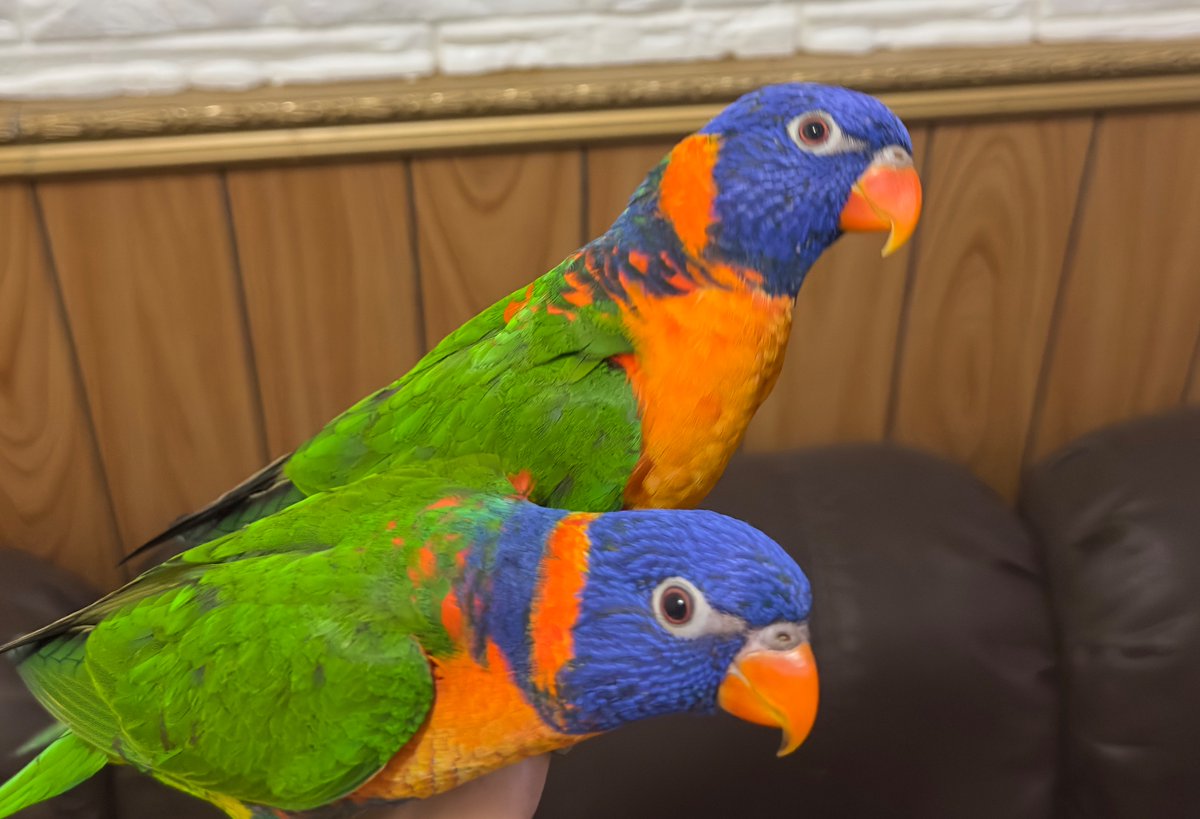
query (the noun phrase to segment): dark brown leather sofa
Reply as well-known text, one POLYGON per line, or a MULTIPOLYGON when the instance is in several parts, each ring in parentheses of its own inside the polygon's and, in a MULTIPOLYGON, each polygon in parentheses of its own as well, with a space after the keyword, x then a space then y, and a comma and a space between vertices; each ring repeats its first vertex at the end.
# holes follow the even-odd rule
MULTIPOLYGON (((1017 513, 962 469, 933 458, 888 446, 849 446, 739 459, 706 504, 755 523, 786 546, 811 576, 816 597, 812 634, 823 682, 821 712, 810 740, 790 758, 775 759, 777 734, 724 717, 668 719, 644 723, 582 745, 555 760, 538 815, 541 819, 633 817, 786 817, 958 819, 1178 819, 1200 817, 1200 410, 1124 424, 1080 439, 1027 474, 1017 513)), ((128 774, 105 773, 75 792, 27 814, 31 819, 217 816, 209 809, 128 774)), ((0 555, 0 633, 18 632, 87 600, 91 593, 69 577, 11 551, 0 555)), ((8 667, 0 670, 0 749, 15 747, 43 723, 8 667)), ((22 760, 3 758, 0 774, 12 772, 22 760)))

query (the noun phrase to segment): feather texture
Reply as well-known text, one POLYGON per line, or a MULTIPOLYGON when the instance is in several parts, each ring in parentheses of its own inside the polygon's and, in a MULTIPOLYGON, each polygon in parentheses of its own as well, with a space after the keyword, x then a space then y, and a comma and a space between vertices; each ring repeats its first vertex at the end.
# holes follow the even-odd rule
POLYGON ((810 601, 806 578, 775 543, 746 525, 714 513, 665 511, 570 514, 499 493, 510 484, 490 461, 458 461, 391 470, 316 496, 169 560, 91 606, 7 646, 23 654, 18 671, 35 696, 69 731, 0 793, 15 807, 67 789, 106 763, 129 764, 244 819, 271 811, 320 817, 327 806, 428 797, 526 756, 563 748, 622 722, 677 711, 712 711, 725 666, 753 628, 806 618, 810 601), (704 640, 680 640, 663 628, 655 614, 652 589, 664 576, 685 575, 740 627, 704 640))
POLYGON ((405 464, 475 453, 495 453, 507 474, 527 473, 533 478, 529 498, 540 504, 578 511, 603 512, 625 507, 668 508, 693 506, 711 489, 778 374, 791 325, 792 303, 812 262, 840 235, 839 213, 875 152, 888 145, 912 151, 905 127, 880 102, 855 92, 808 83, 761 88, 734 103, 698 133, 683 140, 646 178, 612 227, 552 270, 486 309, 444 339, 407 374, 348 409, 271 472, 255 477, 151 542, 179 536, 185 546, 233 529, 284 504, 405 464), (818 154, 802 150, 789 135, 789 122, 806 111, 819 111, 838 120, 848 149, 818 154))

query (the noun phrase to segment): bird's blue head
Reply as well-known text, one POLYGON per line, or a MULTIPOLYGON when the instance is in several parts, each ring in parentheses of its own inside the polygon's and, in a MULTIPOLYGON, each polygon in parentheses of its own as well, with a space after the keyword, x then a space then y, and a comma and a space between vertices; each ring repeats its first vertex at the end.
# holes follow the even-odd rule
POLYGON ((901 246, 914 231, 920 213, 921 189, 913 164, 911 138, 901 121, 877 99, 843 88, 804 83, 768 86, 742 96, 696 133, 679 143, 631 202, 631 211, 651 209, 671 223, 687 255, 700 260, 727 264, 761 278, 761 286, 770 293, 795 295, 811 265, 843 231, 889 231, 884 256, 901 246))
MULTIPOLYGON (((747 524, 713 512, 650 510, 569 516, 558 523, 541 570, 540 599, 545 601, 556 570, 550 560, 569 578, 582 576, 581 586, 559 585, 573 592, 569 600, 559 600, 554 608, 570 622, 566 641, 556 640, 554 629, 538 634, 540 604, 534 603, 532 676, 543 698, 543 712, 565 733, 584 734, 609 730, 637 719, 682 712, 711 712, 720 707, 743 719, 784 729, 783 753, 792 751, 808 735, 817 711, 817 681, 806 622, 811 606, 811 588, 803 572, 776 542, 747 524)), ((561 618, 550 627, 568 625, 561 618)))

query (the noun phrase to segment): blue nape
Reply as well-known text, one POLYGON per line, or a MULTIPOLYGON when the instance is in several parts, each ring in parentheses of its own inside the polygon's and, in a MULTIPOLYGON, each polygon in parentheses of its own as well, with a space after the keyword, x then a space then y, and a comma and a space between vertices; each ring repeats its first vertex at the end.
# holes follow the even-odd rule
POLYGON ((476 540, 468 555, 463 582, 460 587, 460 605, 472 625, 474 641, 472 648, 476 660, 482 662, 486 660, 486 641, 490 637, 506 657, 517 680, 524 684, 530 677, 530 639, 527 627, 532 603, 536 593, 542 557, 550 534, 567 511, 543 508, 530 503, 512 503, 500 532, 487 535, 476 540))

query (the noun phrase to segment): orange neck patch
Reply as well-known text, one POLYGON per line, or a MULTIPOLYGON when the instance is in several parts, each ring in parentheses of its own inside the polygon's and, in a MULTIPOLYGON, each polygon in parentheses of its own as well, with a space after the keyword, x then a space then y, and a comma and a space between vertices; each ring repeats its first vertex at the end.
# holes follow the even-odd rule
POLYGON ((659 208, 664 217, 670 221, 686 252, 694 258, 701 256, 708 243, 708 230, 715 220, 716 185, 713 175, 719 150, 718 138, 711 135, 694 134, 684 139, 673 149, 660 181, 659 208))
POLYGON ((349 796, 351 802, 429 798, 518 760, 575 744, 588 736, 561 734, 546 725, 513 682, 507 662, 499 648, 489 640, 486 661, 480 665, 465 651, 453 657, 431 663, 435 681, 436 697, 426 723, 378 774, 349 796))
MULTIPOLYGON (((508 661, 494 641, 487 640, 486 656, 478 662, 465 647, 473 640, 453 588, 442 599, 441 610, 445 630, 460 649, 454 656, 430 660, 435 682, 435 699, 424 726, 384 768, 350 797, 352 802, 425 798, 450 789, 520 759, 576 744, 587 736, 563 734, 546 723, 514 681, 508 661)), ((587 531, 596 514, 575 513, 564 516, 549 535, 530 615, 530 632, 532 639, 531 672, 535 687, 555 698, 559 673, 574 657, 572 629, 579 615, 580 597, 586 580, 590 543, 587 531)))
POLYGON ((533 684, 552 698, 557 697, 557 682, 559 673, 574 656, 572 629, 577 621, 581 596, 585 582, 590 544, 587 530, 595 514, 569 514, 561 520, 549 537, 547 553, 543 558, 539 585, 535 593, 530 620, 531 652, 531 675, 533 684))

